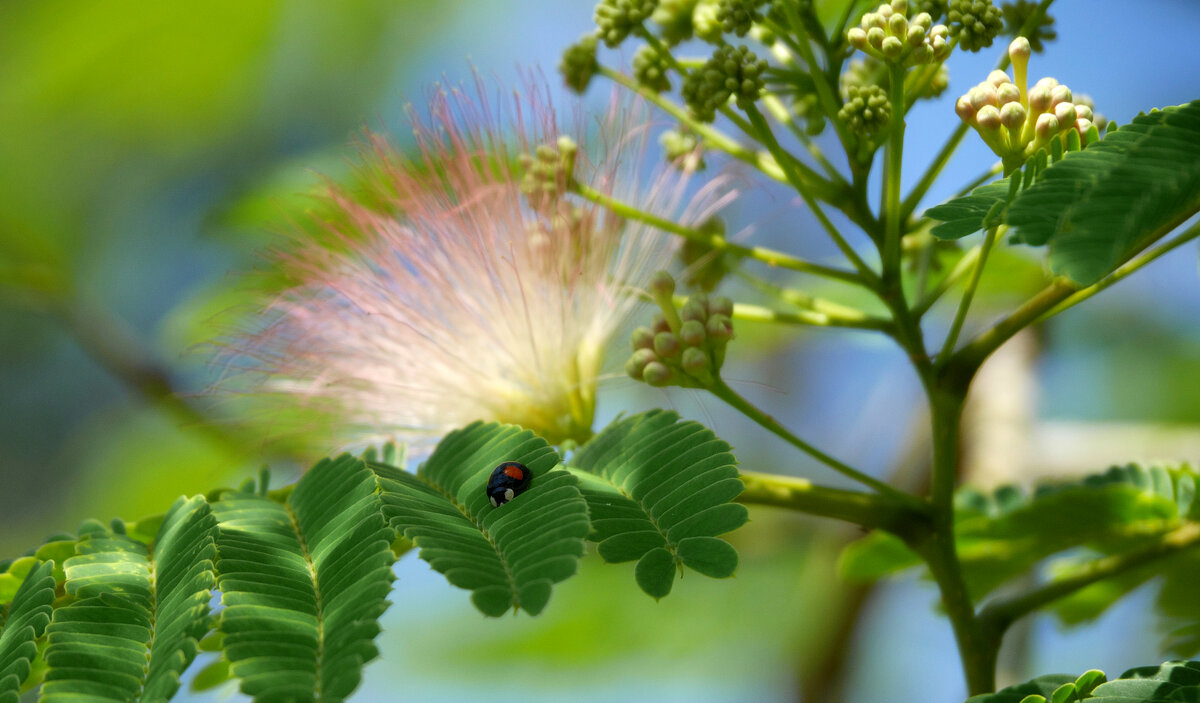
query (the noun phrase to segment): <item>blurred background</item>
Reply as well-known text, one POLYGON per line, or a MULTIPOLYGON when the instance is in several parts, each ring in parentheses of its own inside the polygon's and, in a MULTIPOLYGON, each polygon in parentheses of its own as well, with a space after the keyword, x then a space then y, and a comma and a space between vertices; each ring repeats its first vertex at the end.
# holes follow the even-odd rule
MULTIPOLYGON (((402 110, 435 83, 470 81, 471 67, 513 86, 522 68, 542 67, 566 115, 574 104, 553 73, 561 50, 592 26, 588 0, 344 0, 338 3, 213 0, 202 5, 9 0, 0 9, 0 557, 13 556, 88 517, 133 519, 163 510, 175 496, 239 482, 267 462, 283 480, 317 457, 303 447, 268 441, 271 420, 202 397, 219 373, 210 342, 253 303, 248 282, 265 266, 258 253, 306 207, 322 173, 338 180, 349 172, 350 142, 366 125, 406 139, 402 110)), ((948 625, 934 612, 934 589, 912 576, 871 590, 844 584, 835 576, 839 546, 855 535, 835 525, 759 509, 733 538, 743 557, 737 577, 729 580, 685 579, 658 605, 635 588, 631 568, 585 559, 580 576, 559 586, 544 616, 486 620, 411 553, 402 560, 380 642, 384 660, 370 666, 357 700, 554 700, 958 702, 964 691, 948 625)), ((1200 286, 1195 245, 1173 252, 1117 288, 1020 339, 988 366, 971 413, 966 470, 980 483, 1027 482, 1042 474, 1101 470, 1110 463, 1141 459, 1200 460, 1200 286)), ((913 476, 923 471, 925 420, 918 387, 902 356, 866 333, 789 330, 778 338, 745 326, 725 372, 742 393, 830 452, 877 475, 913 476)), ((1060 1, 1052 9, 1059 37, 1031 62, 1031 80, 1049 74, 1094 98, 1098 111, 1123 124, 1139 111, 1200 98, 1200 5, 1192 0, 1060 1)), ((1111 673, 1162 659, 1149 610, 1151 586, 1085 628, 1064 632, 1042 618, 1011 638, 1003 675, 1008 681, 1046 672, 1102 668, 1111 673)), ((665 405, 712 426, 735 447, 744 468, 808 476, 835 485, 839 480, 708 398, 684 391, 664 393, 613 380, 601 395, 600 424, 621 410, 665 405)), ((837 255, 784 192, 753 184, 726 216, 732 233, 819 259, 837 255)), ((984 78, 1002 51, 1004 40, 979 54, 952 56, 948 93, 915 109, 908 121, 905 180, 913 184, 956 121, 953 98, 984 78)), ((1013 249, 996 258, 973 322, 979 326, 1042 283, 1038 255, 1013 249)), ((995 159, 970 134, 925 204, 946 198, 995 159)), ((181 700, 240 699, 227 687, 181 700)), ((604 104, 609 90, 600 85, 586 99, 594 107, 604 104)), ((630 54, 601 57, 627 68, 630 54)))

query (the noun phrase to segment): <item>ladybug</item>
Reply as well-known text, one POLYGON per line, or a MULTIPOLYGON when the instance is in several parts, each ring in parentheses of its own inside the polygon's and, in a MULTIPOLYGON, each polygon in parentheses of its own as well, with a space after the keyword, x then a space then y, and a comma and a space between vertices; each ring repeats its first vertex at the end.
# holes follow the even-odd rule
POLYGON ((533 475, 528 468, 520 463, 512 461, 500 463, 493 471, 487 483, 486 492, 493 506, 497 507, 512 500, 516 496, 528 489, 533 475))

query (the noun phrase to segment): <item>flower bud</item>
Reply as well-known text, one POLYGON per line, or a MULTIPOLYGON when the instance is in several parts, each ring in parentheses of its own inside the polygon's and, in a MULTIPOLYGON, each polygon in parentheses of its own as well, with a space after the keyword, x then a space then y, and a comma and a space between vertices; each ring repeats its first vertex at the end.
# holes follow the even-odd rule
POLYGON ((1039 141, 1044 141, 1055 135, 1059 130, 1059 123, 1057 119, 1054 115, 1046 113, 1039 116, 1035 129, 1037 137, 1039 141))
POLYGON ((1051 105, 1057 105, 1066 102, 1070 102, 1072 99, 1072 93, 1068 87, 1061 84, 1054 87, 1051 91, 1051 105))
POLYGON ((906 39, 908 44, 914 48, 919 47, 924 45, 925 38, 927 30, 923 27, 919 26, 911 26, 908 30, 906 39))
POLYGON ((903 52, 903 44, 897 37, 889 36, 883 39, 880 49, 885 56, 890 59, 898 59, 903 52))
POLYGON ((976 123, 981 130, 997 130, 1001 125, 1001 118, 999 110, 995 107, 991 105, 984 105, 978 112, 976 116, 976 123))
POLYGON ((908 0, 891 0, 890 7, 891 5, 892 10, 901 15, 906 15, 908 10, 908 0))
POLYGON ((889 5, 882 5, 877 10, 876 14, 886 23, 896 11, 889 5))
POLYGON ((1011 42, 1008 50, 1009 56, 1013 63, 1020 61, 1028 61, 1032 53, 1031 45, 1028 39, 1022 36, 1018 36, 1011 42))
POLYGON ((869 44, 877 50, 881 48, 886 35, 883 29, 879 27, 873 27, 867 31, 867 39, 869 44))
POLYGON ((1075 106, 1077 118, 1091 121, 1095 118, 1091 107, 1085 104, 1075 103, 1075 106))
POLYGON ((1093 123, 1090 119, 1079 117, 1075 122, 1074 126, 1081 136, 1086 136, 1087 132, 1093 127, 1093 123))
POLYGON ((972 106, 977 110, 982 109, 985 105, 998 106, 999 102, 997 93, 994 86, 985 83, 977 86, 970 90, 969 95, 972 106))
POLYGON ((895 14, 888 20, 888 28, 891 34, 896 37, 902 37, 907 35, 909 26, 906 17, 902 14, 895 14))
POLYGON ((867 32, 860 28, 853 28, 848 31, 848 39, 850 44, 857 49, 861 50, 867 46, 867 32))
POLYGON ((974 119, 976 114, 976 110, 967 96, 963 96, 958 99, 955 106, 955 110, 958 115, 964 122, 971 123, 974 119))
POLYGON ((1026 117, 1026 112, 1023 106, 1017 102, 1010 102, 1002 106, 1000 113, 1000 119, 1002 124, 1010 129, 1021 126, 1024 122, 1026 117))
POLYGON ((1050 89, 1045 86, 1037 85, 1029 93, 1028 97, 1030 109, 1036 114, 1045 112, 1051 108, 1051 96, 1050 89))
POLYGON ((722 296, 716 296, 711 299, 709 303, 708 309, 710 316, 719 316, 732 317, 734 304, 730 298, 722 296))
POLYGON ((927 33, 933 25, 933 20, 930 14, 926 12, 921 12, 914 17, 911 21, 911 25, 920 27, 927 33))
POLYGON ((998 69, 990 72, 986 82, 998 88, 1003 85, 1008 84, 1013 84, 1007 73, 998 69))
POLYGON ((679 350, 680 346, 679 339, 673 334, 669 332, 662 332, 655 335, 653 339, 653 347, 656 354, 662 358, 668 358, 674 356, 679 350))
POLYGON ((1060 102, 1054 106, 1054 115, 1060 124, 1073 124, 1077 117, 1075 106, 1069 102, 1060 102))
POLYGON ((653 349, 655 333, 648 327, 640 326, 633 330, 631 337, 631 347, 636 350, 641 349, 653 349))
POLYGON ((685 350, 682 356, 681 364, 684 370, 690 375, 699 376, 705 374, 711 370, 711 364, 707 354, 699 348, 692 347, 685 350))
POLYGON ((1049 91, 1059 85, 1058 81, 1051 77, 1044 77, 1035 83, 1035 88, 1044 87, 1049 91))
POLYGON ((650 292, 655 298, 659 298, 673 295, 676 286, 675 281, 671 275, 666 271, 659 271, 653 275, 648 285, 650 292))
POLYGON ((648 349, 639 349, 630 356, 626 363, 625 370, 634 380, 642 380, 645 368, 651 363, 658 362, 658 358, 652 350, 648 349))
POLYGON ((669 332, 670 330, 669 324, 662 313, 657 313, 653 315, 651 329, 655 334, 662 332, 669 332))
POLYGON ((706 337, 704 324, 696 320, 690 320, 683 323, 680 330, 679 336, 685 345, 692 347, 697 347, 703 344, 706 337))
POLYGON ((707 317, 707 313, 705 305, 700 301, 692 298, 685 303, 680 312, 680 316, 682 320, 687 321, 694 320, 704 322, 707 317))
POLYGON ((656 361, 647 365, 643 371, 642 378, 646 383, 652 386, 659 387, 665 386, 670 382, 672 375, 671 369, 661 362, 656 361))
POLYGON ((732 337, 733 331, 732 321, 725 314, 715 314, 710 317, 706 326, 706 331, 709 339, 716 343, 723 343, 728 341, 732 337))
POLYGON ((1011 83, 1005 83, 998 86, 996 90, 999 104, 1002 106, 1009 103, 1019 103, 1020 99, 1020 92, 1017 86, 1011 83))

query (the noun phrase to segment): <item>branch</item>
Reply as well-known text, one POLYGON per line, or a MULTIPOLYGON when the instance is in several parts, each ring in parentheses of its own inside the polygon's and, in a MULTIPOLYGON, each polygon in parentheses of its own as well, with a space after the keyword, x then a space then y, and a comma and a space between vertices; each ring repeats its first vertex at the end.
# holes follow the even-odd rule
POLYGON ((887 496, 820 486, 802 478, 751 472, 741 472, 740 477, 746 486, 736 501, 747 504, 781 507, 813 515, 832 518, 856 524, 868 529, 881 529, 901 535, 912 534, 928 524, 928 517, 924 511, 914 509, 887 496))
POLYGON ((1132 569, 1200 545, 1200 523, 1188 522, 1182 526, 1164 534, 1156 542, 1141 548, 1095 560, 1084 566, 1071 575, 1058 578, 1020 594, 995 600, 980 611, 979 620, 997 637, 1016 620, 1095 583, 1116 576, 1132 569))

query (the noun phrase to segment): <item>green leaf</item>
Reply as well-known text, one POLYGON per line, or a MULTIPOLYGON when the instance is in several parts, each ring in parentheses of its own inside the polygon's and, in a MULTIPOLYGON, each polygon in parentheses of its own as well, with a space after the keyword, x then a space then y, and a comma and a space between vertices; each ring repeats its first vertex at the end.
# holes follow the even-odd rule
MULTIPOLYGON (((1151 543, 1162 534, 1200 517, 1200 501, 1195 501, 1197 473, 1187 465, 1168 467, 1131 464, 1073 481, 1042 484, 1030 494, 1013 487, 1002 487, 987 493, 964 487, 956 496, 956 537, 966 582, 974 599, 980 600, 1005 583, 1030 571, 1036 564, 1054 555, 1082 547, 1088 550, 1082 559, 1094 559, 1097 554, 1114 554, 1151 543)), ((1093 619, 1127 593, 1158 574, 1164 577, 1157 608, 1177 628, 1171 639, 1172 650, 1189 656, 1200 650, 1200 623, 1200 599, 1195 598, 1194 584, 1200 582, 1200 550, 1192 550, 1091 585, 1057 602, 1054 611, 1066 625, 1093 619)), ((871 580, 921 564, 920 559, 897 538, 875 533, 849 546, 842 555, 842 574, 860 580, 871 580)), ((1079 555, 1051 563, 1051 572, 1068 572, 1077 567, 1079 555)))
POLYGON ((178 690, 180 675, 196 655, 199 640, 208 629, 208 606, 214 575, 216 524, 208 504, 200 497, 178 499, 159 528, 152 553, 146 545, 123 535, 85 524, 74 555, 65 564, 67 592, 76 598, 71 604, 56 610, 48 630, 44 657, 49 668, 42 689, 42 701, 76 700, 85 695, 91 700, 127 700, 166 701, 178 690))
POLYGON ((966 703, 1074 703, 1085 701, 1097 703, 1164 703, 1190 701, 1200 701, 1200 662, 1173 661, 1156 666, 1131 669, 1115 680, 1106 682, 1103 672, 1091 670, 1072 681, 1069 676, 1053 675, 1039 677, 1029 682, 1003 689, 995 693, 973 696, 966 703))
POLYGON ((25 577, 17 590, 6 615, 0 619, 0 703, 18 703, 21 686, 30 676, 31 662, 37 654, 36 639, 41 637, 50 621, 55 588, 53 573, 53 563, 43 561, 34 566, 25 577))
POLYGON ((1009 208, 1005 221, 1016 230, 1013 240, 1036 246, 1050 244, 1050 269, 1083 285, 1095 282, 1178 223, 1200 210, 1200 100, 1136 116, 1131 123, 1080 152, 1070 153, 1040 174, 1037 183, 1021 193, 1009 208))
POLYGON ((656 599, 668 594, 679 563, 713 578, 731 576, 737 566, 737 551, 716 536, 738 528, 749 518, 745 507, 731 502, 743 489, 729 446, 697 422, 680 422, 677 414, 656 410, 617 420, 579 449, 572 458, 570 470, 578 477, 592 517, 590 540, 599 543, 598 552, 608 563, 639 561, 634 573, 640 587, 656 599))
POLYGON ((219 622, 225 654, 243 692, 260 700, 343 700, 359 685, 363 666, 378 655, 373 639, 379 633, 378 619, 388 606, 386 599, 392 580, 391 532, 383 521, 375 476, 360 459, 346 455, 322 461, 307 472, 283 504, 251 492, 228 493, 212 507, 219 524, 219 585, 225 607, 219 622))
POLYGON ((383 511, 390 524, 419 547, 419 555, 452 584, 471 591, 473 604, 487 616, 500 616, 512 608, 522 608, 534 616, 542 611, 550 597, 553 585, 575 574, 589 528, 587 507, 571 474, 554 468, 560 463, 557 453, 541 438, 516 426, 477 422, 447 435, 415 475, 383 464, 372 464, 382 488, 383 511), (507 460, 522 463, 532 472, 532 483, 526 491, 498 508, 492 506, 484 490, 494 467, 507 460))
MULTIPOLYGON (((1004 222, 994 208, 1001 207, 1010 200, 1011 178, 1004 178, 978 187, 969 194, 926 210, 924 215, 942 223, 932 227, 931 234, 939 239, 946 240, 958 239, 982 230, 992 225, 1004 222)), ((1022 174, 1018 173, 1014 177, 1020 180, 1022 174)))

